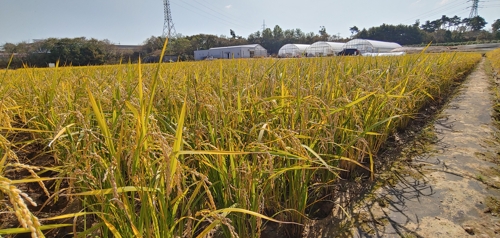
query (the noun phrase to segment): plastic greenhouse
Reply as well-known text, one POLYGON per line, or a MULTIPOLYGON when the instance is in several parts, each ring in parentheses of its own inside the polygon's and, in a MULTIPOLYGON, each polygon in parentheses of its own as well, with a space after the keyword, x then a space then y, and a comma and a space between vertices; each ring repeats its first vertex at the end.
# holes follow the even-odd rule
POLYGON ((336 55, 336 53, 341 51, 346 43, 332 42, 328 42, 320 41, 312 44, 306 51, 308 57, 321 56, 329 56, 336 55))
POLYGON ((282 46, 279 51, 278 53, 278 57, 284 57, 282 58, 289 57, 298 57, 302 56, 306 53, 306 49, 311 45, 308 44, 287 44, 283 46, 282 46))
POLYGON ((207 50, 200 50, 194 51, 194 56, 195 60, 212 59, 223 59, 244 58, 267 57, 267 50, 258 44, 252 44, 248 45, 239 45, 235 46, 219 47, 211 48, 207 50))
POLYGON ((398 48, 402 46, 397 43, 391 42, 387 42, 371 40, 361 39, 355 39, 346 43, 344 47, 346 49, 357 49, 362 53, 360 54, 369 53, 385 53, 390 52, 394 49, 398 48))

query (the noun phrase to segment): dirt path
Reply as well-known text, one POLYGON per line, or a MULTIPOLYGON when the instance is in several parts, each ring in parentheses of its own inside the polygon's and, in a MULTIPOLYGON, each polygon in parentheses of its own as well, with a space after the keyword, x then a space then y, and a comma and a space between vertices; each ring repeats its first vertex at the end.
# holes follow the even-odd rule
POLYGON ((500 197, 500 169, 498 165, 500 154, 500 147, 494 140, 495 129, 492 123, 492 100, 489 88, 489 80, 484 70, 484 58, 474 72, 468 77, 459 91, 444 108, 429 131, 436 136, 438 141, 425 150, 430 151, 413 158, 403 158, 411 161, 405 169, 394 169, 390 172, 394 181, 382 186, 356 206, 349 217, 351 232, 339 233, 338 221, 318 221, 306 237, 343 237, 352 232, 355 237, 500 237, 500 218, 498 213, 500 197))

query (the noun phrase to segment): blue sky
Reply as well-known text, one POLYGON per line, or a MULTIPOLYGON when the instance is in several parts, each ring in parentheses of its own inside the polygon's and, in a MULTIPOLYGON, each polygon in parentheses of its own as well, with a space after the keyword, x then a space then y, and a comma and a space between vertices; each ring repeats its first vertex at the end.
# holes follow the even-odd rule
MULTIPOLYGON (((200 33, 220 35, 228 35, 231 28, 236 34, 245 37, 262 29, 263 23, 271 29, 277 24, 283 29, 299 28, 305 32, 318 32, 321 26, 325 26, 328 33, 347 37, 351 35, 349 28, 355 25, 360 29, 384 24, 413 24, 417 18, 422 22, 438 19, 442 15, 468 17, 472 3, 470 0, 351 0, 347 1, 333 0, 312 0, 306 1, 286 0, 170 0, 172 15, 176 32, 185 35, 192 35, 200 33)), ((163 26, 163 0, 85 0, 81 1, 71 0, 0 0, 0 45, 7 43, 30 42, 34 39, 73 37, 83 36, 88 38, 107 39, 116 44, 140 44, 149 37, 162 35, 163 26)), ((480 0, 478 13, 488 22, 487 29, 491 29, 491 24, 500 17, 500 0, 480 0)))

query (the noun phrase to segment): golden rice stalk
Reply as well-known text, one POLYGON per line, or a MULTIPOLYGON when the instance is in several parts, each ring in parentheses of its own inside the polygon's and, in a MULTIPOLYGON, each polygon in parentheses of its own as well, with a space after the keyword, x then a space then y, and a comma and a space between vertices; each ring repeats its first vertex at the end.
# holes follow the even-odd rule
POLYGON ((29 229, 33 238, 41 237, 45 237, 40 229, 41 225, 37 217, 32 214, 28 208, 25 202, 26 201, 33 206, 38 206, 27 194, 23 192, 13 185, 11 180, 0 175, 0 191, 8 196, 10 203, 19 222, 23 228, 29 229))

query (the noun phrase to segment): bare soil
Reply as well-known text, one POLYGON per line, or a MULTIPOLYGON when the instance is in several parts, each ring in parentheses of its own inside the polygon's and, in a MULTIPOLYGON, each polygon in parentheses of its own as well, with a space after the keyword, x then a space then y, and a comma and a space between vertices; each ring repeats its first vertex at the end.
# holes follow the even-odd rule
MULTIPOLYGON (((75 199, 70 199, 66 196, 61 196, 68 187, 68 179, 60 179, 41 182, 45 188, 40 184, 35 182, 31 183, 18 184, 16 187, 27 194, 37 204, 36 208, 28 203, 28 208, 37 218, 41 219, 43 225, 59 223, 72 223, 78 221, 71 219, 66 219, 55 221, 43 221, 44 218, 48 218, 69 213, 78 212, 80 205, 79 201, 75 199)), ((48 148, 37 141, 31 134, 22 132, 9 134, 4 131, 0 131, 6 138, 14 144, 13 149, 18 157, 18 161, 9 161, 40 168, 37 170, 32 170, 41 178, 55 178, 60 176, 58 172, 50 169, 59 166, 48 148)), ((17 218, 12 212, 3 212, 6 207, 0 207, 0 229, 21 227, 17 218)), ((9 179, 16 180, 31 177, 32 174, 25 168, 11 168, 3 175, 9 179)), ((65 237, 72 231, 72 227, 68 228, 55 229, 43 232, 46 237, 65 237)), ((22 233, 17 235, 5 236, 18 238, 31 237, 31 233, 22 233)), ((25 128, 25 125, 19 124, 13 126, 19 128, 25 128)))
MULTIPOLYGON (((436 117, 434 121, 425 128, 412 140, 401 143, 407 146, 399 153, 399 157, 389 170, 379 175, 380 181, 357 203, 336 201, 336 210, 325 219, 313 221, 306 228, 304 237, 500 237, 500 146, 498 142, 498 132, 492 118, 492 98, 490 90, 489 76, 485 73, 483 60, 436 117)), ((358 195, 354 192, 353 199, 358 195)))

